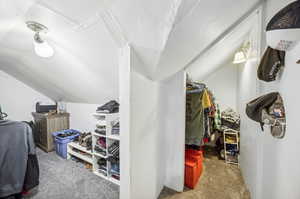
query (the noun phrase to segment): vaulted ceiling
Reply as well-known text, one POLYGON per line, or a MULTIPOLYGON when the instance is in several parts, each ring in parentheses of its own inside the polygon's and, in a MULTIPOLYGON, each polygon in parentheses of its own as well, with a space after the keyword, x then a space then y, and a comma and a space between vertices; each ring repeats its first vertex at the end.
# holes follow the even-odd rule
POLYGON ((153 0, 149 1, 143 0, 57 0, 0 0, 0 69, 12 75, 26 84, 55 100, 64 100, 74 102, 101 103, 106 100, 118 97, 118 49, 127 42, 131 45, 144 65, 142 70, 145 76, 156 80, 165 78, 188 66, 194 60, 211 46, 216 44, 237 22, 257 5, 258 0, 253 1, 245 0, 236 1, 232 0, 223 1, 215 0, 153 0), (36 21, 45 25, 50 29, 46 39, 56 52, 52 58, 40 58, 33 51, 33 32, 27 28, 25 22, 31 20, 36 21))

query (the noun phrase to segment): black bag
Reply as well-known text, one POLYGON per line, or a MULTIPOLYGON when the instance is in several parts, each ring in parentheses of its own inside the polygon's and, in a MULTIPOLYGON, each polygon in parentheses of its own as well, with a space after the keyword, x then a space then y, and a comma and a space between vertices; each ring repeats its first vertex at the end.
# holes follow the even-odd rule
POLYGON ((36 112, 39 113, 50 113, 48 112, 57 110, 57 104, 55 105, 40 105, 40 102, 37 102, 36 105, 36 112))
POLYGON ((246 113, 249 118, 255 121, 260 123, 263 131, 263 126, 264 124, 262 118, 262 113, 264 109, 267 109, 274 104, 274 103, 277 99, 277 97, 279 94, 278 92, 274 92, 262 96, 253 100, 247 104, 246 109, 246 113))
POLYGON ((268 82, 275 81, 276 79, 277 74, 282 67, 284 66, 285 62, 285 52, 283 51, 276 50, 269 47, 268 47, 264 54, 259 66, 258 69, 257 73, 258 77, 260 80, 268 82))

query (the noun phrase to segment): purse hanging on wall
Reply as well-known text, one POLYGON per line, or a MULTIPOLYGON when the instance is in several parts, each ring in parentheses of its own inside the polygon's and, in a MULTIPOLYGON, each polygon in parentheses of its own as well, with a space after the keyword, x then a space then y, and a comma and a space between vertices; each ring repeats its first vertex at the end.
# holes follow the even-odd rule
POLYGON ((246 107, 246 113, 249 118, 255 121, 260 123, 262 130, 264 130, 264 125, 266 125, 270 126, 271 133, 273 137, 281 139, 285 136, 286 127, 286 123, 285 110, 282 98, 278 92, 274 92, 262 96, 255 99, 248 103, 246 107))

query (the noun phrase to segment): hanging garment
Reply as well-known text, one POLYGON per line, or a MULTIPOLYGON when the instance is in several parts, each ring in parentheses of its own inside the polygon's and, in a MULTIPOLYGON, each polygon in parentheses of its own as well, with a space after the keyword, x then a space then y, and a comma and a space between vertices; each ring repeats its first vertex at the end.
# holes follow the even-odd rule
POLYGON ((201 145, 205 130, 204 121, 204 110, 202 106, 202 100, 203 92, 197 93, 191 93, 187 94, 186 101, 186 144, 189 145, 194 145, 199 146, 201 145))
POLYGON ((4 197, 8 196, 22 192, 23 188, 24 182, 27 166, 28 155, 30 154, 35 155, 35 147, 33 139, 32 132, 31 128, 26 124, 22 122, 18 122, 5 120, 0 120, 0 183, 0 197, 4 197))
POLYGON ((221 124, 222 126, 221 117, 221 112, 219 107, 219 103, 218 105, 217 103, 215 107, 216 109, 214 116, 214 129, 217 130, 221 130, 221 124))
POLYGON ((263 81, 269 82, 277 80, 276 79, 276 77, 279 71, 285 64, 285 52, 283 51, 276 50, 269 47, 268 47, 262 58, 257 72, 258 78, 259 79, 263 81))
POLYGON ((202 105, 204 109, 212 107, 212 103, 211 98, 207 90, 205 88, 204 90, 202 100, 202 105))

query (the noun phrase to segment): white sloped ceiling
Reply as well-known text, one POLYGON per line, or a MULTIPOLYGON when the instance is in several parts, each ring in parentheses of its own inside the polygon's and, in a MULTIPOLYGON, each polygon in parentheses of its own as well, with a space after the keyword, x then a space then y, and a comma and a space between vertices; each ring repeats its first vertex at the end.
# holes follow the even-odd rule
MULTIPOLYGON (((88 27, 83 25, 102 8, 103 4, 98 0, 89 0, 89 4, 84 4, 83 1, 70 0, 58 1, 40 1, 34 2, 24 10, 22 14, 16 18, 14 25, 2 36, 0 44, 0 68, 20 80, 55 100, 64 100, 74 102, 103 103, 103 101, 118 97, 118 48, 101 18, 88 27), (50 29, 46 39, 56 52, 52 58, 40 58, 34 53, 33 46, 33 32, 27 28, 25 22, 29 20, 37 21, 45 25, 50 29)), ((5 10, 7 5, 12 5, 11 0, 6 0, 2 5, 1 10, 5 10)), ((16 5, 22 6, 20 3, 16 5)))
POLYGON ((72 102, 101 103, 107 100, 118 97, 118 48, 128 42, 132 46, 143 64, 135 69, 151 79, 162 79, 171 75, 183 68, 206 48, 212 44, 244 15, 255 6, 258 0, 253 1, 243 0, 238 1, 232 0, 223 1, 213 0, 154 0, 150 1, 142 0, 50 0, 0 0, 0 69, 8 73, 37 90, 55 100, 64 100, 72 102), (46 39, 50 45, 54 47, 55 53, 52 58, 40 58, 33 52, 33 33, 24 25, 29 19, 46 25, 49 29, 46 39))
MULTIPOLYGON (((224 1, 214 0, 200 0, 199 3, 195 4, 196 8, 193 8, 173 29, 168 39, 167 44, 161 58, 155 74, 154 75, 156 79, 162 79, 169 75, 173 74, 183 68, 188 66, 191 61, 200 54, 202 54, 207 48, 212 46, 217 41, 224 36, 225 33, 236 25, 236 23, 250 11, 258 5, 259 0, 255 0, 251 1, 247 0, 228 0, 224 1)), ((214 58, 218 60, 218 57, 214 58)))

